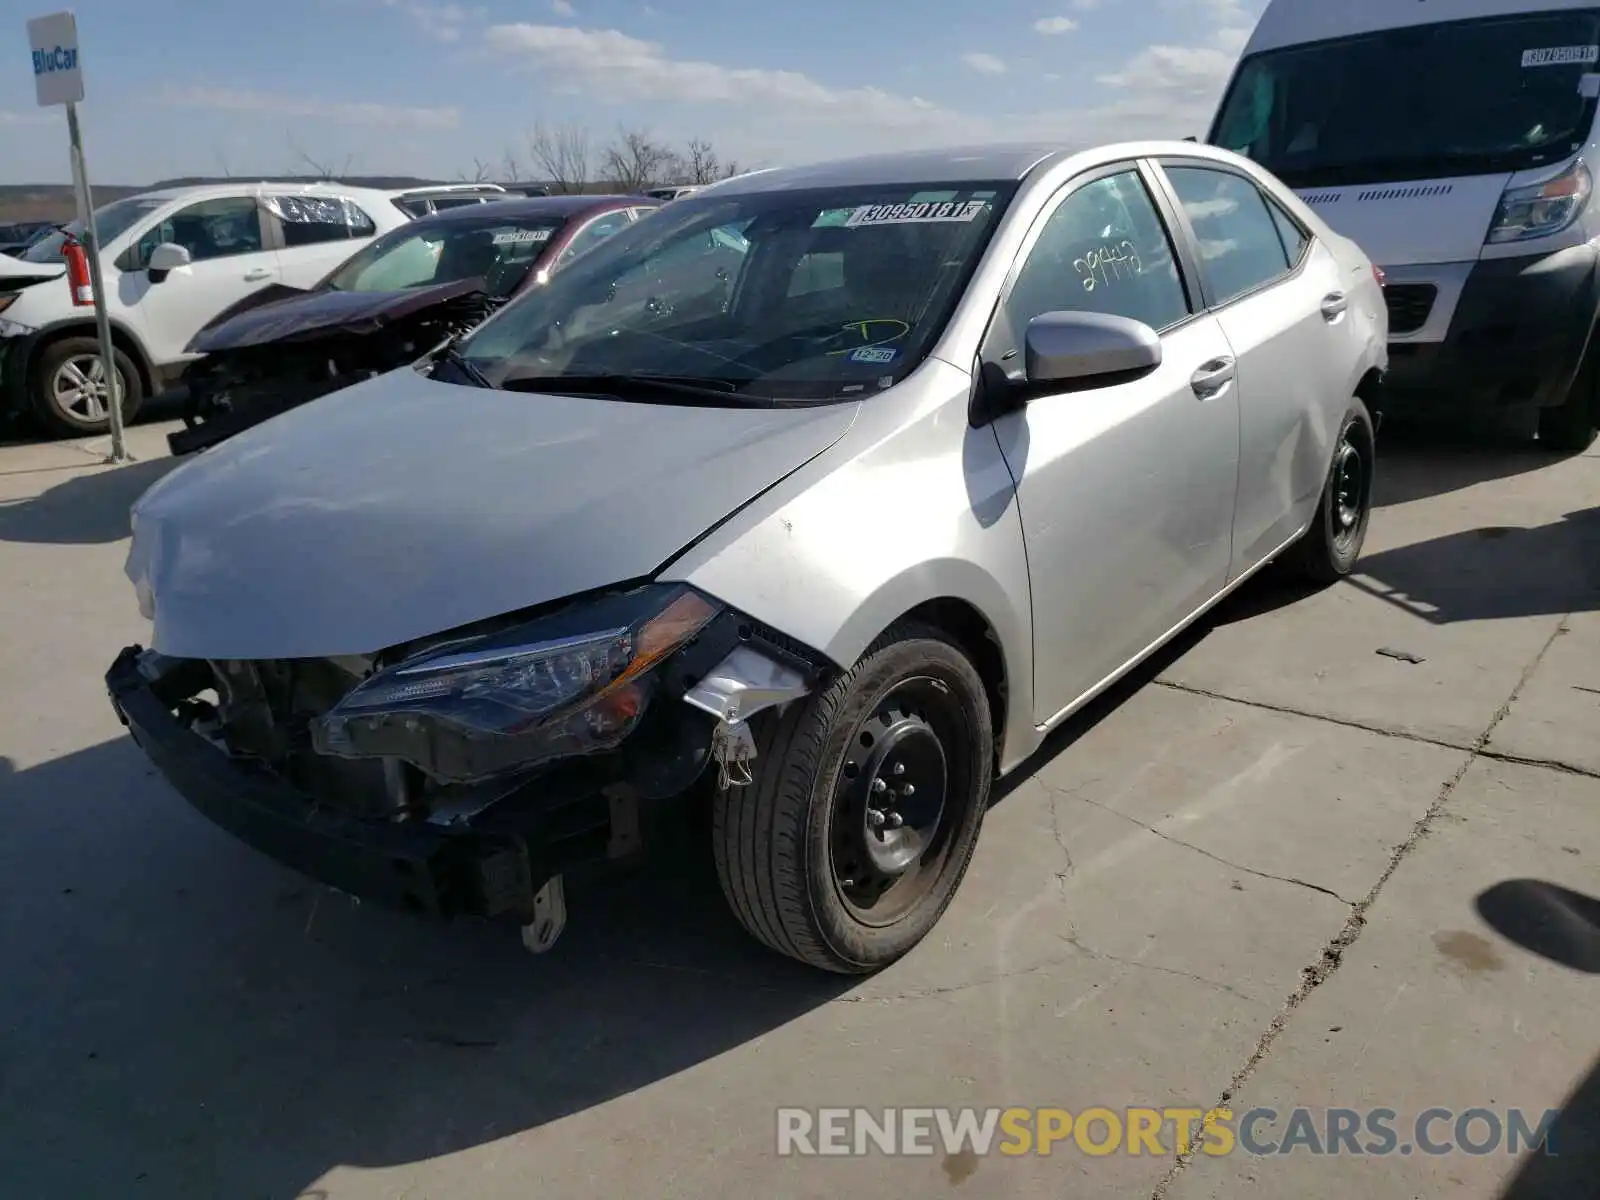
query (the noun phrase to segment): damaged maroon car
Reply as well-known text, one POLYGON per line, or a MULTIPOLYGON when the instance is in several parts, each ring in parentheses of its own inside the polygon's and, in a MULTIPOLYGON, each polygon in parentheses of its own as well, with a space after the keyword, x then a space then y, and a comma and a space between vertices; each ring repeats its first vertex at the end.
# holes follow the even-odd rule
POLYGON ((210 447, 258 423, 329 393, 413 362, 426 352, 478 325, 514 295, 542 284, 574 258, 660 205, 649 197, 589 195, 516 199, 449 209, 424 217, 371 242, 309 291, 280 285, 257 292, 219 314, 189 343, 188 352, 202 355, 185 374, 184 428, 168 436, 170 452, 180 456, 210 447))

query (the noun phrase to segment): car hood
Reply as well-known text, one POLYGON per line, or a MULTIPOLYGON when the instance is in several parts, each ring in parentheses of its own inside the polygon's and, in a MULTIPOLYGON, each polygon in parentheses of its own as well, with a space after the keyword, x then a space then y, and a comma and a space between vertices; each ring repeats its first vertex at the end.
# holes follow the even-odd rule
POLYGON ((201 330, 188 345, 190 353, 211 353, 338 332, 363 332, 438 304, 481 290, 481 280, 470 279, 434 286, 383 292, 316 291, 301 293, 227 313, 201 330))
POLYGON ((1496 175, 1358 186, 1296 189, 1301 199, 1338 232, 1357 243, 1373 262, 1382 267, 1475 261, 1479 258, 1504 190, 1512 177, 1504 173, 1496 175))
POLYGON ((729 409, 508 392, 441 383, 405 367, 276 417, 191 460, 161 480, 135 504, 127 571, 154 623, 153 648, 177 658, 266 659, 364 654, 581 592, 651 575, 702 534, 837 441, 855 419, 858 402, 792 409, 729 409))
POLYGON ((53 279, 62 275, 66 270, 64 262, 48 263, 38 263, 25 261, 8 255, 0 255, 0 281, 9 286, 53 279))

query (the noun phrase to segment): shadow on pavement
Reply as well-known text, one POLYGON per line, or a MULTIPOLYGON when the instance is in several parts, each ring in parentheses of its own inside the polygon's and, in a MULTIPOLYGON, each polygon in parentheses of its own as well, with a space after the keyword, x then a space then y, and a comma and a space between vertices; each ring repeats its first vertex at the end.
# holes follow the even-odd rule
MULTIPOLYGON (((31 413, 0 412, 0 446, 47 444, 57 440, 45 434, 31 413)), ((128 425, 133 426, 177 418, 181 414, 183 403, 183 392, 176 388, 146 400, 135 419, 128 425)))
POLYGON ((1530 529, 1496 527, 1460 532, 1362 557, 1351 584, 1432 624, 1564 614, 1600 609, 1600 507, 1565 515, 1560 521, 1530 529))
MULTIPOLYGON (((1479 895, 1475 904, 1481 917, 1503 937, 1526 950, 1565 967, 1592 975, 1600 975, 1600 900, 1545 881, 1522 879, 1499 883, 1479 895)), ((1565 1102, 1549 1134, 1548 1153, 1530 1153, 1501 1193, 1500 1200, 1594 1200, 1600 1175, 1600 1066, 1599 1062, 1565 1102)))
POLYGON ((1402 504, 1544 469, 1563 461, 1560 455, 1537 448, 1533 442, 1515 441, 1494 433, 1385 426, 1380 433, 1374 505, 1378 508, 1402 504))
POLYGON ((183 460, 172 458, 159 458, 118 467, 90 467, 86 473, 74 476, 30 498, 12 501, 0 501, 0 541, 59 544, 103 544, 119 541, 129 535, 129 508, 146 490, 183 460))
POLYGON ((549 956, 530 956, 511 930, 480 923, 434 924, 354 903, 303 880, 215 830, 165 786, 125 738, 18 772, 0 758, 0 795, 8 825, 0 856, 9 898, 0 910, 0 946, 13 986, 1 989, 0 1173, 11 1195, 295 1198, 333 1168, 407 1164, 505 1138, 648 1086, 744 1044, 834 999, 850 985, 764 951, 742 933, 723 904, 704 838, 685 826, 659 868, 569 895, 572 924, 549 956))

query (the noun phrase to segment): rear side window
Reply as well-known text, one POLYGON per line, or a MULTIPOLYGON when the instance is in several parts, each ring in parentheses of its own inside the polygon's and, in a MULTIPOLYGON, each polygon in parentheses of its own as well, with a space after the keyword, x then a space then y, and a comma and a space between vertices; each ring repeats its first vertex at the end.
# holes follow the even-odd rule
POLYGON ((334 241, 373 237, 376 233, 376 226, 371 217, 352 201, 344 197, 287 195, 266 197, 266 207, 280 222, 286 249, 334 241))
POLYGON ((1190 309, 1165 227, 1137 171, 1131 169, 1083 185, 1061 202, 1047 220, 1006 301, 1006 315, 1017 338, 1033 318, 1053 310, 1101 312, 1141 321, 1159 332, 1186 319, 1190 309))
POLYGON ((1298 265, 1310 240, 1307 234, 1287 212, 1269 196, 1267 199, 1268 207, 1276 226, 1289 263, 1292 267, 1298 265))
POLYGON ((1188 166, 1165 169, 1193 229, 1201 258, 1200 266, 1214 304, 1224 304, 1287 273, 1291 262, 1267 201, 1251 181, 1230 172, 1188 166))

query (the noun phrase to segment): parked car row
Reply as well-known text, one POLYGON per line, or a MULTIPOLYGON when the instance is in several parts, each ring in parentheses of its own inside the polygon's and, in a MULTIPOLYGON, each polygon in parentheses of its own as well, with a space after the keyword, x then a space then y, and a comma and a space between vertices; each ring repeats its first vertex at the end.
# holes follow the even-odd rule
MULTIPOLYGON (((550 203, 553 212, 586 211, 585 221, 567 227, 555 253, 592 243, 659 201, 633 197, 620 212, 603 197, 529 200, 492 185, 447 185, 389 192, 330 184, 228 183, 145 193, 104 205, 95 216, 116 358, 115 373, 125 416, 134 417, 145 399, 180 383, 201 354, 191 347, 197 335, 222 314, 319 287, 341 266, 382 235, 418 220, 493 206, 550 203)), ((91 308, 77 305, 65 283, 64 244, 85 232, 76 220, 37 239, 14 258, 0 256, 0 404, 33 415, 50 432, 63 437, 102 432, 109 422, 108 394, 91 308)), ((495 250, 510 265, 526 259, 529 242, 509 240, 510 225, 495 250)), ((526 210, 510 224, 535 230, 557 228, 526 210)), ((191 420, 208 411, 203 402, 189 407, 191 420)))

